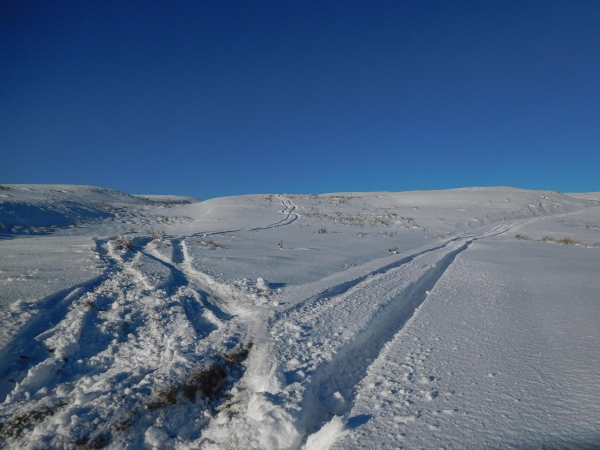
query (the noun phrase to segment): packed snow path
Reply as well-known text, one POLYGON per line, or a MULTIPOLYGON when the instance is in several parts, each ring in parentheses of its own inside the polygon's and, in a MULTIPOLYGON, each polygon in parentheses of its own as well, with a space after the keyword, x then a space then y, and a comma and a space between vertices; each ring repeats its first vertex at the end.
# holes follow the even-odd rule
MULTIPOLYGON (((538 322, 523 322, 524 313, 508 322, 497 300, 478 305, 477 298, 488 290, 497 298, 513 299, 515 274, 492 277, 493 269, 524 249, 542 249, 538 264, 545 264, 544 253, 564 248, 573 262, 586 261, 590 268, 579 281, 575 316, 592 324, 600 309, 588 296, 600 287, 586 273, 597 273, 597 249, 591 245, 567 247, 541 243, 532 235, 530 243, 514 240, 515 233, 532 233, 558 223, 576 223, 598 219, 598 207, 583 203, 567 213, 554 206, 548 215, 491 222, 477 233, 462 233, 406 251, 394 252, 279 291, 264 283, 232 282, 199 269, 199 259, 218 253, 228 236, 282 236, 291 241, 291 226, 301 227, 297 205, 284 195, 266 199, 268 208, 277 198, 283 207, 283 218, 237 227, 190 228, 191 221, 161 236, 95 237, 94 249, 106 268, 102 275, 49 296, 37 309, 20 302, 13 306, 15 317, 28 317, 0 355, 0 395, 6 399, 1 408, 0 446, 10 448, 233 448, 292 449, 430 447, 464 448, 536 446, 540 442, 548 448, 594 447, 597 437, 600 398, 590 386, 597 384, 597 363, 581 357, 600 349, 598 334, 585 324, 580 339, 553 333, 552 342, 570 352, 572 343, 579 350, 569 358, 571 383, 583 383, 576 392, 564 389, 535 408, 560 408, 563 392, 577 396, 588 412, 578 412, 577 403, 563 403, 568 413, 548 422, 556 431, 543 438, 544 426, 530 399, 506 402, 500 389, 483 389, 488 400, 460 384, 495 359, 494 352, 514 352, 506 364, 514 371, 500 383, 507 368, 490 368, 484 375, 506 390, 511 383, 520 382, 519 369, 531 377, 531 372, 516 349, 530 338, 526 333, 506 344, 512 347, 484 351, 478 342, 503 341, 502 335, 538 322), (481 410, 482 400, 501 405, 507 419, 488 421, 481 410), (485 426, 505 426, 507 433, 487 433, 485 426), (574 429, 570 418, 579 413, 584 420, 574 429), (456 331, 468 317, 472 324, 457 336, 456 331), (458 401, 460 388, 469 399, 468 405, 458 401), (462 341, 456 365, 450 357, 462 341), (469 408, 484 418, 473 420, 469 408), (565 435, 570 428, 578 431, 576 436, 565 435), (492 246, 494 258, 484 252, 492 246), (526 418, 520 429, 517 417, 526 418), (472 258, 483 259, 470 267, 472 258)), ((525 384, 527 392, 558 387, 546 354, 548 350, 541 343, 526 351, 538 351, 543 377, 525 384)), ((278 255, 311 251, 311 246, 287 249, 280 246, 278 255)), ((549 304, 558 314, 563 303, 555 298, 549 304)), ((326 239, 313 231, 309 239, 326 239)), ((372 220, 354 213, 363 223, 372 220)), ((423 227, 409 227, 423 234, 423 227)), ((333 197, 338 203, 347 197, 333 197)))

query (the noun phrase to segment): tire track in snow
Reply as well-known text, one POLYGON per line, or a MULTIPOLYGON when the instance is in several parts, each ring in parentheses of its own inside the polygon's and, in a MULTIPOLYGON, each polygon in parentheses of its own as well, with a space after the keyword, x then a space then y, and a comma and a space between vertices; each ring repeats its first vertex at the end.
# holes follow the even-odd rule
POLYGON ((197 232, 184 237, 203 237, 214 236, 222 234, 234 233, 244 231, 257 231, 275 228, 289 225, 298 219, 299 215, 294 212, 298 208, 288 198, 278 195, 278 197, 282 202, 284 209, 282 212, 286 217, 274 223, 251 228, 242 228, 208 232, 197 232))
MULTIPOLYGON (((117 254, 110 241, 97 242, 102 255, 110 264, 110 270, 95 283, 73 289, 67 297, 58 296, 49 317, 56 320, 36 323, 36 328, 22 336, 23 343, 10 349, 13 353, 25 349, 30 356, 21 359, 19 367, 10 366, 6 376, 13 376, 20 384, 5 383, 11 393, 0 409, 2 421, 37 410, 51 411, 58 416, 96 414, 107 419, 106 423, 86 433, 91 442, 103 436, 118 436, 112 428, 150 393, 171 382, 212 354, 219 354, 222 345, 231 341, 239 324, 229 326, 221 320, 230 318, 218 310, 213 315, 214 305, 205 304, 202 297, 208 298, 208 294, 192 288, 184 273, 171 264, 158 260, 146 251, 147 244, 137 248, 135 253, 117 254), (148 261, 159 263, 169 271, 168 282, 155 285, 138 267, 143 257, 148 261), (138 396, 123 395, 123 389, 141 390, 138 396), (145 388, 139 383, 145 378, 145 388)), ((36 424, 40 429, 34 436, 18 430, 16 437, 21 444, 27 445, 49 433, 53 435, 51 420, 36 424)), ((45 446, 63 448, 66 442, 72 442, 85 427, 83 423, 63 430, 52 446, 47 439, 45 446)))
MULTIPOLYGON (((321 365, 312 376, 301 405, 300 425, 306 432, 303 441, 305 443, 328 425, 333 430, 324 430, 325 433, 340 432, 353 406, 356 393, 355 388, 366 375, 369 367, 380 355, 387 343, 391 342, 426 299, 428 295, 459 254, 468 249, 469 245, 476 240, 498 236, 521 226, 540 220, 573 215, 599 208, 588 208, 585 210, 557 215, 522 219, 506 224, 502 224, 479 236, 471 237, 459 248, 448 253, 442 258, 418 280, 392 299, 369 323, 352 341, 335 353, 331 360, 321 365)), ((313 448, 310 442, 306 449, 313 448)))
MULTIPOLYGON (((0 353, 0 400, 4 400, 13 389, 16 383, 21 382, 29 371, 48 358, 48 351, 40 343, 45 335, 51 334, 54 329, 64 322, 73 306, 85 295, 93 292, 108 280, 121 270, 118 264, 108 256, 108 253, 104 247, 110 239, 95 239, 95 250, 106 265, 106 267, 102 274, 90 280, 55 293, 48 296, 36 304, 31 316, 14 337, 10 343, 6 344, 0 353)), ((62 369, 61 364, 57 369, 62 369)))
MULTIPOLYGON (((253 424, 257 421, 261 444, 267 448, 296 448, 306 436, 305 431, 312 432, 329 419, 332 411, 344 413, 344 406, 352 403, 354 385, 365 377, 367 364, 348 382, 344 393, 350 401, 343 400, 340 394, 322 400, 318 386, 326 381, 331 358, 342 359, 345 354, 344 347, 358 349, 362 343, 357 337, 377 330, 368 324, 373 320, 377 321, 389 314, 389 308, 410 291, 430 278, 425 276, 446 263, 452 263, 448 259, 462 251, 474 240, 485 236, 453 238, 434 248, 418 252, 371 271, 365 275, 325 290, 320 293, 277 313, 270 322, 269 335, 257 340, 263 342, 264 354, 249 367, 255 392, 248 405, 247 414, 253 424), (282 429, 290 430, 280 435, 282 429), (285 386, 290 383, 289 392, 285 386), (324 408, 323 412, 318 412, 320 407, 324 408), (272 395, 262 394, 263 390, 272 395), (273 367, 273 360, 278 361, 273 367)), ((392 327, 391 331, 380 336, 372 356, 376 357, 381 348, 400 329, 392 327)), ((490 236, 506 232, 522 221, 502 225, 484 234, 490 236)), ((259 330, 256 338, 265 334, 259 330)))
MULTIPOLYGON (((12 391, 14 384, 27 378, 29 372, 41 367, 54 357, 41 344, 41 340, 70 327, 69 314, 74 308, 84 314, 78 319, 80 330, 76 336, 77 357, 86 359, 103 352, 110 344, 110 339, 98 342, 98 328, 104 320, 98 318, 98 312, 105 310, 104 306, 110 307, 108 299, 91 306, 82 306, 77 303, 85 295, 91 294, 96 299, 95 290, 110 283, 121 284, 113 294, 125 296, 136 285, 143 291, 151 291, 161 286, 153 286, 144 274, 136 268, 140 255, 153 259, 166 267, 171 273, 164 286, 169 292, 169 296, 177 296, 190 324, 195 328, 199 339, 206 337, 212 331, 222 326, 224 322, 233 317, 222 309, 226 302, 221 298, 227 295, 226 289, 204 274, 194 270, 186 259, 184 237, 173 240, 173 253, 171 262, 145 251, 149 240, 136 238, 136 252, 117 256, 113 250, 107 250, 110 239, 96 239, 96 250, 108 267, 103 274, 85 283, 52 294, 38 304, 34 315, 9 344, 5 346, 0 357, 0 362, 5 369, 0 374, 0 380, 6 381, 0 391, 3 399, 12 391), (122 283, 124 278, 134 282, 128 287, 122 283), (189 286, 189 295, 178 291, 189 286), (209 285, 208 293, 204 290, 209 285), (183 266, 183 271, 177 266, 183 266)), ((246 230, 253 231, 288 225, 297 219, 296 206, 288 199, 280 195, 286 217, 277 222, 246 230)), ((51 388, 68 380, 56 378, 67 361, 52 365, 54 371, 46 386, 51 388)), ((126 334, 136 333, 137 324, 144 327, 145 319, 140 317, 133 321, 124 323, 126 334)), ((229 233, 230 230, 210 233, 198 233, 194 235, 229 233)))
MULTIPOLYGON (((443 244, 410 254, 376 269, 368 272, 360 276, 325 289, 316 294, 305 299, 295 304, 292 308, 299 310, 313 304, 328 300, 333 300, 353 290, 361 288, 363 284, 372 282, 372 277, 387 273, 392 270, 411 262, 416 258, 423 255, 440 250, 458 241, 463 241, 466 239, 478 239, 484 237, 492 237, 506 232, 514 228, 538 219, 542 218, 524 219, 519 219, 509 224, 502 224, 487 232, 478 236, 460 237, 456 237, 446 240, 443 244)), ((275 316, 273 323, 281 319, 283 315, 288 314, 290 310, 285 310, 275 316)))
MULTIPOLYGON (((173 253, 170 261, 159 258, 155 260, 169 269, 171 275, 166 285, 168 295, 165 299, 155 298, 156 305, 149 303, 146 308, 138 318, 133 321, 138 324, 129 325, 128 332, 121 335, 122 340, 130 334, 134 336, 131 343, 126 350, 133 352, 144 349, 140 347, 155 345, 157 353, 170 351, 171 340, 170 332, 174 335, 183 327, 191 326, 196 329, 196 334, 190 328, 188 336, 203 339, 208 335, 198 334, 198 323, 194 322, 200 311, 202 296, 209 293, 200 288, 201 294, 191 287, 211 285, 214 293, 221 293, 223 287, 211 282, 207 275, 194 271, 186 254, 185 241, 180 237, 173 245, 173 253), (172 312, 162 318, 163 322, 151 323, 152 318, 150 313, 154 313, 154 308, 163 307, 160 302, 169 302, 168 306, 172 312), (150 339, 140 335, 136 332, 137 328, 146 334, 150 330, 146 328, 158 328, 164 332, 164 342, 150 339), (177 321, 170 322, 172 316, 179 315, 177 321), (189 287, 190 295, 181 292, 189 287), (183 309, 184 316, 178 310, 179 306, 183 309), (134 342, 139 338, 139 343, 134 342)), ((318 368, 311 378, 303 405, 302 419, 308 431, 312 431, 327 421, 332 412, 342 414, 350 410, 348 406, 341 406, 333 402, 321 402, 323 396, 328 397, 329 391, 337 387, 345 392, 351 391, 345 405, 351 404, 353 397, 352 390, 356 384, 352 385, 354 379, 360 376, 362 372, 362 366, 350 364, 354 357, 360 358, 364 353, 375 354, 377 346, 385 345, 385 337, 392 331, 379 333, 378 328, 369 323, 366 329, 335 354, 331 363, 327 363, 318 368), (335 370, 326 369, 326 367, 343 367, 344 363, 356 368, 357 373, 348 375, 349 382, 344 378, 338 379, 335 370), (317 412, 314 416, 309 416, 308 410, 313 406, 317 412), (321 382, 328 387, 318 387, 321 382), (374 341, 374 347, 366 345, 374 341), (366 339, 366 343, 360 341, 366 339), (329 375, 330 371, 334 375, 329 375)), ((105 320, 110 323, 110 320, 104 318, 105 313, 95 308, 84 310, 84 305, 77 304, 78 312, 83 311, 82 322, 82 336, 79 344, 82 348, 74 353, 75 358, 82 356, 86 358, 95 355, 106 354, 95 360, 99 365, 82 368, 79 372, 74 372, 68 382, 79 388, 82 395, 76 397, 80 404, 86 403, 86 406, 75 406, 69 405, 65 409, 83 414, 96 397, 106 395, 104 398, 118 399, 122 395, 115 390, 106 392, 101 384, 86 386, 83 382, 87 378, 99 376, 103 377, 104 382, 110 384, 114 378, 114 385, 120 385, 119 389, 128 385, 134 387, 137 382, 122 377, 127 371, 129 366, 122 365, 111 360, 112 356, 98 348, 93 340, 97 337, 96 332, 102 327, 105 320), (106 377, 103 371, 110 372, 106 377), (79 377, 83 377, 80 382, 79 377)), ((112 272, 108 270, 105 275, 93 283, 70 291, 71 293, 63 298, 64 291, 56 298, 56 302, 63 302, 60 307, 55 305, 53 299, 48 306, 50 312, 54 314, 62 328, 66 329, 71 322, 65 320, 68 310, 68 305, 78 303, 80 298, 86 294, 94 294, 94 288, 102 285, 106 282, 115 282, 114 287, 108 283, 102 288, 109 292, 127 297, 129 292, 133 290, 139 290, 144 294, 132 299, 136 302, 141 301, 148 301, 145 291, 151 290, 152 286, 142 283, 143 274, 135 268, 136 259, 128 258, 121 258, 120 264, 114 263, 112 272), (129 277, 129 282, 119 284, 122 277, 129 277)), ((407 305, 419 299, 430 280, 428 274, 438 268, 443 271, 439 276, 433 273, 430 277, 437 278, 433 283, 439 279, 452 261, 447 261, 448 265, 444 269, 442 262, 450 253, 444 256, 425 276, 412 285, 412 290, 407 289, 399 296, 405 299, 407 305)), ((348 292, 353 288, 360 290, 364 288, 374 280, 363 278, 357 282, 351 281, 350 285, 336 286, 321 293, 317 300, 324 301, 330 296, 343 307, 343 300, 340 296, 348 292)), ((500 225, 482 236, 468 239, 475 240, 504 233, 518 226, 537 220, 559 217, 576 213, 568 213, 563 215, 539 217, 500 225)), ((266 229, 276 226, 284 226, 296 220, 298 216, 294 213, 295 207, 290 201, 288 205, 281 196, 288 216, 275 224, 256 228, 253 230, 266 229)), ((411 260, 393 267, 399 261, 372 272, 370 276, 383 274, 414 260, 419 255, 413 255, 411 260)), ((174 362, 178 357, 183 361, 192 355, 182 348, 176 346, 172 352, 174 362)), ((237 332, 241 329, 237 325, 231 327, 227 332, 219 333, 218 339, 228 338, 231 331, 237 332)), ((32 334, 24 334, 23 338, 27 339, 29 345, 33 347, 37 342, 32 334)), ((372 320, 385 320, 386 308, 372 320)), ((462 247, 451 252, 457 252, 452 259, 461 251, 465 250, 469 243, 465 243, 462 247)), ((39 399, 32 396, 25 407, 35 403, 39 399)), ((99 301, 96 306, 101 309, 104 305, 101 301, 106 301, 108 306, 110 298, 99 301)), ((153 376, 150 372, 147 379, 154 383, 158 383, 161 379, 154 380, 153 376)), ((216 305, 211 303, 217 314, 224 314, 216 305)), ((45 387, 52 387, 54 381, 46 381, 45 387)), ((392 302, 397 305, 403 300, 397 300, 397 295, 392 302)), ((396 316, 401 318, 402 312, 392 311, 396 316)), ((18 412, 23 403, 12 409, 18 412)), ((144 251, 145 256, 151 258, 150 252, 144 251)), ((437 249, 443 248, 448 245, 448 241, 437 249)), ((44 331, 52 327, 53 320, 44 331)), ((368 362, 362 360, 366 370, 368 362)), ((214 323, 219 323, 219 319, 215 316, 214 323)), ((173 344, 178 346, 181 344, 173 340, 173 344)), ((126 359, 125 355, 119 355, 120 359, 126 359)), ((451 241, 457 241, 464 238, 456 238, 451 241)), ((51 355, 46 355, 48 360, 52 359, 51 355)), ((55 369, 62 370, 57 366, 51 366, 55 369)), ((337 304, 331 304, 330 307, 337 307, 337 304)), ((418 305, 412 309, 411 316, 418 305)), ((60 380, 59 384, 64 384, 64 380, 60 380)), ((111 416, 118 416, 117 411, 111 416)), ((140 356, 131 352, 132 356, 140 356)), ((110 341, 104 340, 103 345, 110 341)), ((37 395, 33 390, 30 394, 37 395)), ((167 356, 160 356, 164 358, 172 358, 167 356)), ((107 410, 105 414, 112 414, 107 410)), ((398 324, 393 323, 392 328, 398 324)), ((421 304, 426 297, 421 299, 421 304)), ((66 399, 66 394, 61 396, 66 399)), ((12 346, 10 350, 16 350, 12 346)), ((231 319, 223 316, 226 320, 231 319)), ((130 307, 125 304, 126 309, 130 307)), ((209 348, 208 345, 202 348, 209 348)), ((138 377, 143 375, 134 375, 138 377)))
POLYGON ((318 430, 334 416, 342 416, 351 410, 355 395, 354 388, 366 375, 370 363, 377 358, 384 347, 403 327, 423 302, 458 254, 466 250, 473 240, 468 240, 461 247, 446 254, 434 267, 430 269, 419 279, 385 305, 381 310, 354 339, 335 354, 332 360, 322 365, 312 377, 302 404, 303 416, 299 419, 307 433, 312 433, 318 430))
POLYGON ((215 293, 209 284, 195 283, 191 282, 187 271, 174 263, 167 260, 157 251, 145 251, 141 250, 146 256, 165 266, 172 273, 172 279, 168 287, 170 295, 172 295, 181 288, 190 286, 195 291, 203 306, 212 312, 219 322, 230 320, 233 316, 222 309, 222 301, 219 301, 219 294, 215 293))
MULTIPOLYGON (((275 343, 276 360, 285 361, 287 382, 301 382, 294 396, 298 399, 287 406, 288 400, 281 404, 286 412, 279 413, 283 421, 280 427, 292 427, 307 439, 307 434, 315 431, 335 415, 342 415, 352 407, 355 386, 365 377, 371 360, 376 359, 382 349, 404 325, 457 255, 468 248, 469 244, 475 240, 502 234, 534 218, 502 224, 478 236, 453 238, 434 248, 418 252, 374 270, 365 275, 325 290, 276 315, 269 328, 275 343), (337 325, 349 325, 354 318, 361 320, 339 333, 337 325)), ((267 409, 281 410, 279 404, 289 393, 279 400, 261 396, 249 407, 250 418, 255 414, 256 404, 265 404, 267 409)), ((262 436, 276 432, 270 424, 261 422, 262 436)), ((279 372, 274 366, 270 373, 279 372)))

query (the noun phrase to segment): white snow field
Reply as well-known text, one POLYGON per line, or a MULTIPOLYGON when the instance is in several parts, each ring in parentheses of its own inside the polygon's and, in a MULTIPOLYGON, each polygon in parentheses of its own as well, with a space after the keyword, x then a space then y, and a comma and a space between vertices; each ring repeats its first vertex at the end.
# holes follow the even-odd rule
POLYGON ((384 448, 429 449, 600 449, 600 195, 531 191, 501 187, 394 193, 344 193, 321 195, 249 195, 200 201, 190 197, 129 195, 103 188, 60 185, 1 185, 0 190, 0 449, 301 449, 310 450, 384 448))

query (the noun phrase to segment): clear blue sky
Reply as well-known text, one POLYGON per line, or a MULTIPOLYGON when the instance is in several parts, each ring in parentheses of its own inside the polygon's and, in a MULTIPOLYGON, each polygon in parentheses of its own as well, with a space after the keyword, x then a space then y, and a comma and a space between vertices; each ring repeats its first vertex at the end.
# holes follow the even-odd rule
POLYGON ((600 1, 588 1, 399 1, 219 1, 4 0, 0 4, 0 183, 61 183, 105 186, 131 193, 194 195, 202 198, 251 193, 281 192, 392 191, 499 185, 564 191, 600 191, 600 1))

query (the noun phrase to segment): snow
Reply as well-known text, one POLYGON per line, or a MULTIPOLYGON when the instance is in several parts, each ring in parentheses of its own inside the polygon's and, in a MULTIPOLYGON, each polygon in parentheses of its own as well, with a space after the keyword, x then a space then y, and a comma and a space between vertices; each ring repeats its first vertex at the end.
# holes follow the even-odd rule
POLYGON ((365 448, 373 439, 386 442, 400 439, 405 448, 579 448, 596 448, 598 443, 598 420, 600 409, 597 388, 600 382, 600 364, 595 356, 600 349, 600 341, 596 328, 600 317, 598 267, 598 251, 574 247, 515 242, 511 237, 499 236, 486 242, 480 241, 458 256, 414 317, 388 344, 361 381, 350 417, 369 416, 369 420, 338 441, 333 448, 365 448))
POLYGON ((252 195, 199 201, 173 196, 133 196, 102 188, 60 185, 3 185, 0 201, 0 448, 202 448, 319 449, 384 448, 597 448, 600 441, 600 364, 598 360, 600 209, 597 195, 531 191, 502 187, 394 193, 342 193, 319 195, 252 195))

